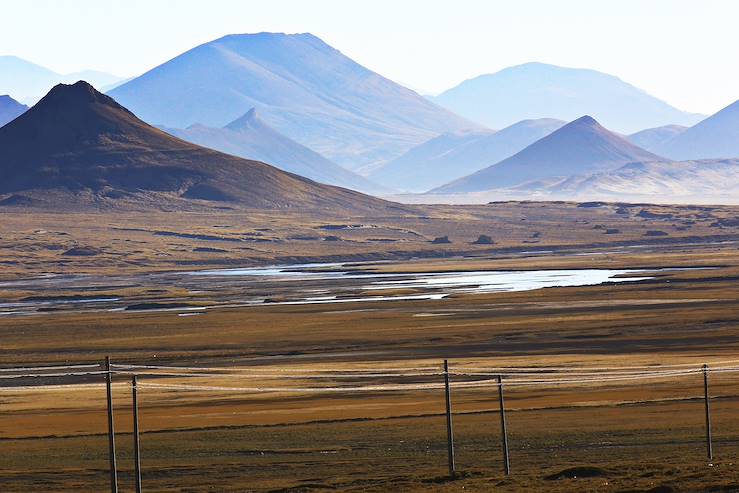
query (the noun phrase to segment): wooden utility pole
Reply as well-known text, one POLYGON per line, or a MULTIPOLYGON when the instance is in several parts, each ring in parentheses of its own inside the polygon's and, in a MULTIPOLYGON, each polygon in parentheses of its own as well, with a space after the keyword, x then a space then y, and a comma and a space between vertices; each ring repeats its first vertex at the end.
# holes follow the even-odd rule
POLYGON ((109 447, 110 481, 111 493, 118 493, 117 467, 116 460, 115 434, 114 427, 112 393, 112 376, 110 363, 110 359, 107 355, 105 359, 106 381, 107 407, 108 429, 109 447))
POLYGON ((507 426, 505 410, 504 395, 502 376, 498 375, 497 377, 499 401, 501 428, 501 438, 502 444, 505 476, 510 474, 509 449, 507 431, 507 426))
POLYGON ((706 435, 707 457, 709 461, 713 459, 712 438, 710 407, 708 379, 708 364, 703 364, 704 390, 705 416, 706 435))
POLYGON ((448 361, 444 359, 444 373, 445 391, 446 413, 446 418, 448 454, 448 462, 449 474, 452 479, 456 478, 455 462, 453 436, 452 409, 450 390, 450 385, 448 365, 448 361))
POLYGON ((133 439, 134 455, 135 477, 135 489, 136 493, 142 493, 140 452, 139 431, 138 409, 137 390, 137 378, 135 374, 132 378, 132 395, 133 417, 133 439))

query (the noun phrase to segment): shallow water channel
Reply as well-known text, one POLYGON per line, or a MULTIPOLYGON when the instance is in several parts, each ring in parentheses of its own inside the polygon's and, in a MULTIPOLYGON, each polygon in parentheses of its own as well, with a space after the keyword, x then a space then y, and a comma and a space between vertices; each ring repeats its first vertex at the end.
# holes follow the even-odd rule
POLYGON ((486 293, 535 290, 545 288, 583 286, 648 280, 653 271, 620 269, 572 269, 516 271, 412 272, 382 273, 371 270, 380 263, 345 264, 331 263, 276 266, 253 268, 206 270, 183 272, 143 274, 119 277, 50 275, 37 278, 0 282, 0 316, 27 315, 57 311, 172 311, 185 316, 225 307, 273 304, 318 304, 404 300, 437 300, 458 293, 486 293), (14 299, 5 298, 4 293, 24 293, 14 299))

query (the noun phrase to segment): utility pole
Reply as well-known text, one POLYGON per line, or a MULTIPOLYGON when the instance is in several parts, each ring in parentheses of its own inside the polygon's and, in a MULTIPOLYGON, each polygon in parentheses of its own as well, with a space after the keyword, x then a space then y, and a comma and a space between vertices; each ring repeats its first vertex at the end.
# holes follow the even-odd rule
POLYGON ((107 407, 108 429, 109 447, 110 481, 111 493, 118 493, 118 484, 117 473, 116 454, 112 396, 112 375, 109 355, 105 359, 106 381, 107 407))

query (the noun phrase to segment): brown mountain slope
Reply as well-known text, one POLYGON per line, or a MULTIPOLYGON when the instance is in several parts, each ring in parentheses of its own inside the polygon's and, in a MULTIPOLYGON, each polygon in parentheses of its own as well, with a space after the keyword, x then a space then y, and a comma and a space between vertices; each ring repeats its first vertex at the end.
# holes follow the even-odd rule
POLYGON ((260 162, 251 161, 203 148, 176 138, 143 122, 111 98, 100 93, 87 83, 81 81, 73 85, 58 85, 36 105, 19 118, 0 129, 0 194, 16 194, 29 191, 41 191, 62 201, 89 200, 115 200, 137 194, 164 201, 198 199, 237 203, 242 206, 260 208, 340 208, 346 210, 387 209, 395 204, 341 188, 319 184, 260 162))

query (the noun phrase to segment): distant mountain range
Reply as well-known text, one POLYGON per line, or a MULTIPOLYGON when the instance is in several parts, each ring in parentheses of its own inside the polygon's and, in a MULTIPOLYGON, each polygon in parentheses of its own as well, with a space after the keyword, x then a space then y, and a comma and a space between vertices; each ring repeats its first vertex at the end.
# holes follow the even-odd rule
POLYGON ((583 116, 537 141, 516 154, 510 157, 470 175, 433 190, 436 193, 454 193, 480 191, 513 187, 525 183, 595 173, 612 170, 631 162, 659 161, 665 159, 628 142, 625 138, 606 129, 590 116, 583 116))
POLYGON ((265 122, 281 133, 350 169, 394 158, 416 145, 444 132, 472 128, 476 125, 442 108, 413 92, 363 67, 311 34, 259 33, 227 36, 196 47, 113 90, 109 93, 147 122, 168 127, 185 128, 196 123, 212 127, 221 127, 238 118, 251 108, 256 108, 265 122))
POLYGON ((173 201, 201 198, 242 203, 252 207, 300 207, 331 203, 349 207, 353 196, 360 208, 372 202, 367 196, 338 193, 336 188, 314 189, 322 183, 379 195, 395 192, 428 192, 423 200, 453 195, 463 202, 471 195, 490 192, 501 196, 567 198, 589 195, 647 197, 657 194, 732 193, 739 150, 739 100, 710 117, 682 112, 613 76, 595 71, 528 63, 469 80, 433 99, 448 110, 361 66, 311 34, 262 33, 226 36, 194 48, 130 81, 96 71, 62 75, 13 56, 0 57, 0 95, 0 195, 24 190, 53 189, 91 200, 117 200, 131 196, 173 201), (22 102, 33 100, 59 81, 72 81, 85 76, 133 109, 137 116, 83 84, 57 86, 31 111, 22 102), (162 133, 137 118, 159 126, 183 140, 162 133), (254 185, 254 178, 268 184, 264 190, 254 185), (277 167, 261 168, 257 160, 277 167), (288 188, 297 192, 293 201, 288 188))
POLYGON ((246 114, 222 128, 215 128, 197 124, 184 129, 161 127, 167 132, 189 142, 244 158, 265 162, 289 172, 297 174, 318 182, 340 186, 369 193, 382 193, 390 190, 373 183, 363 177, 332 162, 319 154, 279 133, 268 125, 260 118, 255 110, 251 109, 246 114))
POLYGON ((468 131, 445 133, 412 149, 400 157, 380 167, 369 174, 372 179, 387 186, 406 191, 415 192, 427 191, 479 170, 513 155, 529 145, 563 126, 565 122, 553 119, 524 120, 499 131, 468 131))
POLYGON ((320 184, 262 163, 235 157, 185 142, 146 124, 126 109, 85 82, 72 85, 57 85, 36 105, 0 130, 0 205, 32 203, 36 201, 60 209, 78 206, 113 207, 123 204, 159 209, 205 203, 230 204, 256 208, 301 208, 357 211, 364 210, 381 211, 400 206, 349 190, 320 184))
POLYGON ((648 128, 673 124, 689 126, 701 120, 704 116, 681 111, 614 76, 592 70, 560 67, 541 63, 528 63, 504 69, 496 73, 484 75, 465 81, 431 100, 452 111, 469 119, 492 128, 501 128, 523 119, 552 118, 570 121, 584 114, 590 114, 608 128, 619 132, 632 133, 648 128))
POLYGON ((27 111, 28 107, 16 101, 8 95, 0 95, 0 127, 15 119, 26 111, 27 111))
POLYGON ((730 105, 688 129, 675 135, 656 147, 660 153, 671 158, 679 160, 739 157, 739 100, 730 105))
POLYGON ((99 89, 106 89, 125 79, 114 75, 103 72, 90 70, 67 74, 60 74, 49 69, 20 58, 13 56, 0 56, 0 94, 7 94, 24 103, 33 104, 50 90, 54 86, 59 83, 72 83, 81 80, 85 80, 99 89))

